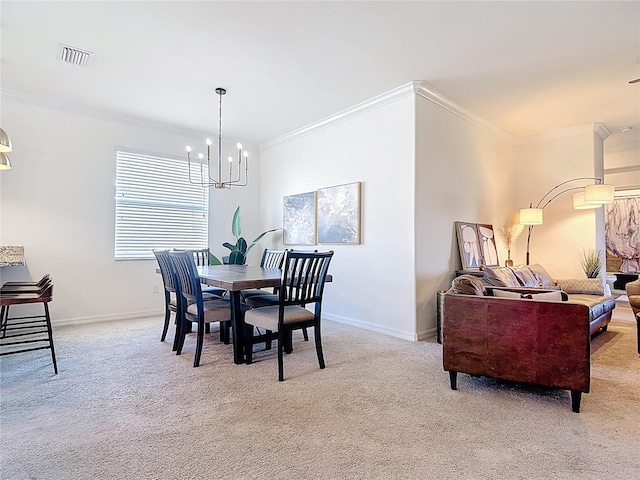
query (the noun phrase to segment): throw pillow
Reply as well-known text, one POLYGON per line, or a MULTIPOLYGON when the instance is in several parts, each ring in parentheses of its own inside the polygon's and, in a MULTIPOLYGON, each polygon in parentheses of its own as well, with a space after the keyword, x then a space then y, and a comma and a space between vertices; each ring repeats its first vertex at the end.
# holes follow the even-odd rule
POLYGON ((493 295, 494 297, 503 298, 516 298, 518 299, 523 298, 521 293, 517 292, 508 291, 504 290, 494 289, 493 291, 493 295))
POLYGON ((557 284, 561 286, 562 290, 569 294, 577 294, 604 295, 604 289, 601 280, 598 278, 588 278, 584 279, 565 279, 557 280, 557 284))
POLYGON ((540 282, 534 273, 530 270, 528 266, 524 265, 510 267, 513 272, 522 286, 527 287, 540 287, 540 282))
POLYGON ((484 296, 486 292, 485 286, 480 279, 472 275, 461 275, 461 276, 454 278, 452 282, 452 289, 454 293, 472 295, 484 296))
POLYGON ((548 272, 540 264, 528 265, 529 270, 536 276, 539 282, 539 286, 544 287, 550 287, 555 285, 554 281, 548 272))
POLYGON ((530 294, 530 298, 534 300, 556 301, 558 302, 563 301, 562 292, 558 290, 558 291, 540 293, 534 294, 530 294))
POLYGON ((520 287, 521 285, 513 271, 507 267, 489 267, 484 270, 484 281, 490 285, 501 287, 520 287))

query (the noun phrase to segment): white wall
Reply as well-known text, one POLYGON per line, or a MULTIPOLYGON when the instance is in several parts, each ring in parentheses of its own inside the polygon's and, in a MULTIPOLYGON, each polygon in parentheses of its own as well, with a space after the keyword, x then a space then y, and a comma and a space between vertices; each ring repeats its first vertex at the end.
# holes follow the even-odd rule
POLYGON ((609 184, 615 185, 617 189, 627 189, 632 188, 636 189, 640 188, 640 146, 636 144, 615 146, 611 148, 606 148, 606 139, 605 141, 605 152, 604 156, 605 170, 605 182, 609 184))
POLYGON ((416 331, 420 338, 433 334, 436 324, 436 295, 438 290, 449 288, 455 273, 461 266, 454 225, 455 221, 492 224, 496 233, 496 243, 501 264, 506 260, 506 247, 496 228, 503 224, 509 213, 514 212, 513 159, 513 147, 509 142, 421 96, 416 97, 416 164, 415 229, 417 320, 416 331))
MULTIPOLYGON (((603 169, 602 140, 594 131, 593 125, 568 131, 564 134, 543 136, 516 147, 515 177, 516 191, 516 200, 521 209, 527 207, 531 201, 534 206, 547 191, 564 181, 578 177, 601 177, 603 169)), ((530 245, 531 264, 539 263, 545 267, 554 278, 583 278, 584 274, 579 263, 580 252, 584 249, 597 248, 604 252, 604 216, 602 208, 590 210, 574 210, 572 204, 572 192, 568 192, 552 201, 544 210, 544 223, 533 228, 530 245)), ((518 240, 517 263, 525 263, 526 230, 518 240)), ((583 186, 593 182, 583 181, 569 184, 566 186, 583 186)))
MULTIPOLYGON (((329 271, 334 275, 334 282, 326 286, 322 314, 328 318, 409 339, 415 339, 414 205, 414 100, 412 95, 369 110, 341 122, 307 134, 266 146, 261 151, 261 209, 264 229, 274 225, 282 225, 282 196, 313 191, 319 188, 362 181, 362 243, 358 245, 321 245, 317 247, 303 247, 336 251, 329 271)), ((271 245, 282 247, 274 238, 271 245)))
MULTIPOLYGON (((0 173, 0 245, 25 245, 26 267, 5 267, 1 269, 2 280, 37 278, 48 271, 54 280, 54 300, 51 305, 53 323, 101 320, 159 313, 163 311, 162 294, 153 294, 153 286, 162 284, 160 276, 155 273, 156 260, 134 261, 114 261, 114 212, 115 152, 117 146, 173 155, 184 155, 184 144, 202 140, 155 130, 101 120, 22 103, 2 101, 2 127, 11 137, 14 149, 10 155, 14 169, 0 173)), ((253 155, 252 186, 239 192, 211 190, 211 224, 210 247, 218 254, 223 254, 222 241, 232 240, 230 230, 231 217, 236 206, 242 205, 244 230, 252 234, 258 230, 259 154, 254 146, 253 155)))

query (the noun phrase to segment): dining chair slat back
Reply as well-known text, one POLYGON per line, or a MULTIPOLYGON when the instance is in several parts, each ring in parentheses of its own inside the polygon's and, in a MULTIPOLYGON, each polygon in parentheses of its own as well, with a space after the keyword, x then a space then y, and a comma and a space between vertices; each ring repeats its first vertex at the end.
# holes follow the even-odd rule
POLYGON ((186 334, 190 330, 188 322, 198 324, 196 349, 194 357, 194 368, 199 366, 206 324, 216 322, 220 323, 221 338, 228 344, 228 329, 231 318, 230 301, 216 297, 205 302, 198 272, 192 252, 186 251, 171 251, 169 254, 175 266, 181 294, 185 307, 183 311, 181 332, 177 347, 177 354, 180 354, 184 345, 186 334))
POLYGON ((165 315, 163 330, 161 337, 161 341, 165 341, 166 336, 170 322, 171 312, 174 312, 176 316, 175 320, 176 328, 172 350, 177 350, 177 345, 181 323, 182 307, 182 297, 175 267, 168 250, 153 250, 154 255, 157 259, 164 285, 165 315))
POLYGON ((247 364, 252 363, 253 327, 263 328, 270 332, 277 332, 278 346, 278 359, 279 381, 284 380, 283 353, 292 351, 291 340, 291 334, 293 330, 314 326, 314 331, 316 351, 320 368, 325 368, 324 359, 322 350, 320 326, 321 318, 321 308, 325 282, 329 266, 334 253, 333 251, 319 253, 315 252, 296 252, 286 251, 278 296, 278 304, 248 310, 245 314, 245 345, 247 364), (311 304, 315 305, 313 313, 305 308, 311 304))

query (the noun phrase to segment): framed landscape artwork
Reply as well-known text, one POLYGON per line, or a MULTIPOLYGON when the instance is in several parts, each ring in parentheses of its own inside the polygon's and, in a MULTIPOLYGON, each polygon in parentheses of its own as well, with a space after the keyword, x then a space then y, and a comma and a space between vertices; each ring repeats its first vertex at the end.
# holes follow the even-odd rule
POLYGON ((361 186, 360 182, 348 184, 319 189, 317 193, 318 231, 318 243, 325 244, 360 244, 360 194, 361 186))
POLYGON ((283 243, 286 245, 316 245, 316 192, 307 192, 283 197, 283 243))

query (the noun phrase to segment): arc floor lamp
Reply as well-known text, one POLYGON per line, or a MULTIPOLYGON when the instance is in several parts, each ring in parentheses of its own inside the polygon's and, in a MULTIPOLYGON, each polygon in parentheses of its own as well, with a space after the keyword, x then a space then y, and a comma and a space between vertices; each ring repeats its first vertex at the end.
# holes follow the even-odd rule
POLYGON ((576 191, 573 195, 573 209, 591 209, 600 207, 605 204, 613 203, 614 199, 615 186, 604 184, 602 179, 597 177, 577 177, 565 181, 555 186, 545 193, 535 206, 531 203, 529 208, 520 209, 520 223, 528 226, 528 230, 526 252, 526 265, 530 264, 530 242, 532 230, 535 225, 539 225, 543 223, 543 210, 547 206, 556 198, 570 191, 576 191), (567 184, 579 181, 585 181, 588 180, 594 180, 594 184, 564 188, 567 184))

